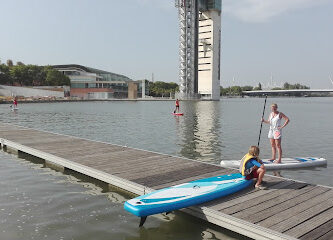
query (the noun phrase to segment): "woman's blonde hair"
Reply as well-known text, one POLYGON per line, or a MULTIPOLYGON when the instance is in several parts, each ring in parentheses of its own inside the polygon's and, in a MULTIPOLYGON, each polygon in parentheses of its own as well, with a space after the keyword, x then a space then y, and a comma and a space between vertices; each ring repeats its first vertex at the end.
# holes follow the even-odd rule
POLYGON ((249 154, 253 156, 259 156, 260 152, 260 149, 256 146, 251 146, 249 149, 249 154))
POLYGON ((278 108, 278 105, 275 103, 274 103, 270 106, 273 107, 278 108))

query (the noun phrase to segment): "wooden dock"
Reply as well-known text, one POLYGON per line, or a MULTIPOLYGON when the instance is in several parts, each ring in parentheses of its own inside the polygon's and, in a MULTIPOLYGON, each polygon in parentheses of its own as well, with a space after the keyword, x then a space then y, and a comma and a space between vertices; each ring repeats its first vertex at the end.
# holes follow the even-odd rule
MULTIPOLYGON (((222 168, 219 166, 173 156, 94 141, 21 127, 8 124, 0 123, 0 139, 1 147, 5 150, 10 148, 42 159, 47 166, 63 169, 67 168, 136 194, 143 194, 151 191, 197 179, 237 172, 236 170, 222 168)), ((249 237, 256 239, 315 239, 326 240, 333 239, 333 189, 329 187, 319 186, 287 179, 270 176, 264 176, 268 189, 257 191, 251 188, 227 197, 181 210, 209 222, 249 237)))

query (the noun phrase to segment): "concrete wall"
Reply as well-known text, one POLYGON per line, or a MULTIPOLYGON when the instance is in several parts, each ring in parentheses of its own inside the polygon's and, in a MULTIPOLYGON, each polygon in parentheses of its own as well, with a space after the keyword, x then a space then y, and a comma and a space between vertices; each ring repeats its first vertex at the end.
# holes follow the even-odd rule
POLYGON ((70 93, 71 97, 79 97, 85 99, 94 99, 95 96, 97 100, 102 98, 105 99, 105 95, 109 97, 109 95, 105 93, 113 93, 113 90, 108 88, 71 88, 71 89, 70 93), (100 93, 102 94, 97 94, 100 93))
POLYGON ((29 87, 22 87, 12 86, 0 85, 0 95, 3 96, 15 96, 34 97, 47 97, 45 96, 54 97, 64 97, 64 92, 62 91, 56 91, 46 90, 29 87))

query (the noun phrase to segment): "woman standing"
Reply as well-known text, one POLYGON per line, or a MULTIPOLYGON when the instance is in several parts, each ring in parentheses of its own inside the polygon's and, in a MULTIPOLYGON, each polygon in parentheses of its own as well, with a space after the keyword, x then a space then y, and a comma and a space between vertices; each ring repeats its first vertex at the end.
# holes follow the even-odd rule
POLYGON ((272 149, 272 157, 270 161, 274 161, 274 163, 281 163, 282 153, 281 143, 282 129, 283 128, 290 122, 289 118, 281 112, 277 111, 278 106, 275 103, 271 105, 271 113, 267 121, 262 118, 262 120, 261 121, 265 123, 270 124, 270 128, 269 130, 268 137, 270 140, 271 145, 272 149), (278 151, 279 156, 277 161, 275 160, 276 158, 276 148, 278 151), (284 122, 282 126, 282 123, 282 119, 284 119, 284 122))

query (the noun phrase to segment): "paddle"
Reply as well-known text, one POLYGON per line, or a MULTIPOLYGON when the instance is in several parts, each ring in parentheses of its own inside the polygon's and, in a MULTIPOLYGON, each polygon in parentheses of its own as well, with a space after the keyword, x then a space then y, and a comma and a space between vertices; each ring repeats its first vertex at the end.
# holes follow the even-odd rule
MULTIPOLYGON (((257 146, 259 147, 261 134, 263 122, 261 120, 261 124, 260 129, 258 142, 257 146)), ((262 119, 264 116, 266 103, 267 99, 267 95, 266 94, 265 99, 264 106, 262 115, 262 119)))

